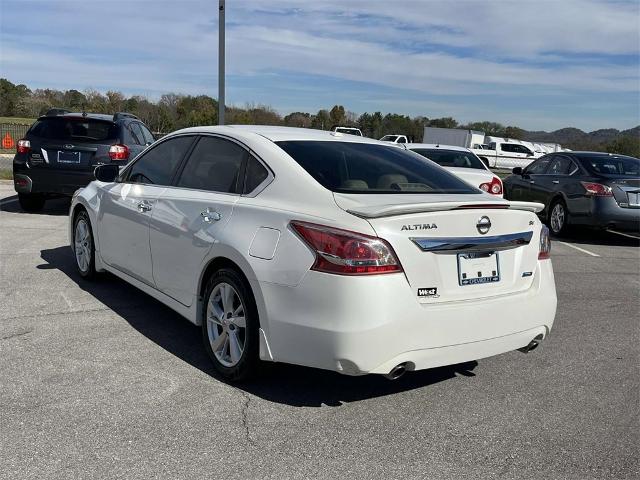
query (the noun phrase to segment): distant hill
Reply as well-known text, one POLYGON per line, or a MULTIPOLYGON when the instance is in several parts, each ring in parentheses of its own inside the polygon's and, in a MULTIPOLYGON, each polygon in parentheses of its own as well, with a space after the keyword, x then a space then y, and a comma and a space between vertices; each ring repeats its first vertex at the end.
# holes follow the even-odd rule
POLYGON ((567 148, 584 150, 587 149, 602 150, 604 146, 624 137, 632 137, 640 142, 640 125, 633 128, 622 131, 615 129, 601 129, 590 132, 585 132, 576 128, 564 128, 552 132, 538 131, 524 131, 522 140, 542 142, 558 143, 567 148))

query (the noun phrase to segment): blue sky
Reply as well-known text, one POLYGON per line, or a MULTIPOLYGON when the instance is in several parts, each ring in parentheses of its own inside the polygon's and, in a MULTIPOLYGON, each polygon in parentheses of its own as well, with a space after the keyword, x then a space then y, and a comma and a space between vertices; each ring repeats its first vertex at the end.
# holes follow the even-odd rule
MULTIPOLYGON (((531 129, 551 130, 571 125, 587 130, 610 127, 624 129, 640 124, 640 2, 577 0, 431 0, 413 1, 367 0, 227 0, 227 103, 242 106, 247 103, 267 104, 284 114, 294 111, 314 112, 337 103, 356 113, 379 111, 431 117, 452 116, 463 122, 489 120, 531 129)), ((166 92, 217 95, 217 0, 48 0, 0 0, 0 76, 36 88, 119 90, 127 94, 143 94, 155 99, 166 92)))

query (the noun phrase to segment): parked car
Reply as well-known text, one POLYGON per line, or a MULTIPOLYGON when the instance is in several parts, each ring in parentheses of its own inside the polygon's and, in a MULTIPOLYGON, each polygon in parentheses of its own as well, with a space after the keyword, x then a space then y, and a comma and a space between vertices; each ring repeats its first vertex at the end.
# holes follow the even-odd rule
POLYGON ((93 173, 96 166, 104 164, 124 165, 154 141, 153 136, 147 126, 131 113, 118 113, 111 115, 85 113, 71 113, 61 109, 51 109, 48 114, 37 119, 27 132, 24 138, 17 142, 17 151, 13 161, 14 187, 17 192, 20 205, 25 211, 37 211, 43 208, 46 199, 56 196, 71 196, 76 189, 86 186, 93 179, 93 173))
POLYGON ((341 126, 333 126, 330 130, 334 132, 348 134, 362 137, 363 135, 360 129, 355 127, 341 126))
POLYGON ((468 183, 490 194, 503 196, 503 185, 501 180, 469 149, 460 147, 445 145, 421 144, 414 143, 405 145, 407 149, 415 152, 433 161, 461 178, 468 183))
POLYGON ((217 372, 231 380, 243 380, 255 372, 259 359, 323 368, 350 375, 376 373, 395 378, 408 371, 468 361, 517 349, 531 350, 549 333, 555 317, 556 297, 547 230, 534 214, 543 206, 488 196, 435 164, 397 147, 371 139, 316 130, 253 126, 222 126, 182 129, 159 140, 121 171, 113 164, 98 166, 95 181, 74 196, 70 211, 69 234, 78 270, 85 279, 105 269, 169 306, 202 329, 203 342, 217 372))
POLYGON ((525 167, 544 154, 535 152, 526 146, 517 142, 501 141, 492 141, 480 148, 472 150, 488 167, 502 169, 510 169, 516 167, 525 167))
POLYGON ((385 135, 379 140, 382 141, 399 144, 405 144, 409 143, 407 136, 403 135, 385 135))
POLYGON ((552 232, 559 235, 572 225, 580 225, 604 229, 609 228, 638 231, 640 227, 640 160, 636 158, 599 152, 562 152, 543 156, 524 169, 514 167, 513 174, 504 180, 505 197, 511 200, 540 202, 546 206, 541 213, 552 232))

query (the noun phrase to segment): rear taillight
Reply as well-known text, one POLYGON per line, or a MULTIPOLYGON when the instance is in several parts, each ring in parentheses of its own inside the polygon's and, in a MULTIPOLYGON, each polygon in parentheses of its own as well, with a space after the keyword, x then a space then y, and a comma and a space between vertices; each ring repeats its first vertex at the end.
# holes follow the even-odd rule
POLYGON ((30 142, 31 141, 27 140, 22 139, 17 142, 16 151, 21 154, 27 153, 31 150, 30 142))
POLYGON ((129 157, 129 148, 125 145, 117 144, 111 146, 109 150, 109 156, 111 160, 127 160, 129 157))
POLYGON ((480 189, 488 193, 496 195, 502 195, 503 191, 503 186, 501 180, 497 177, 493 177, 491 182, 483 183, 479 186, 480 189))
POLYGON ((586 194, 592 196, 599 196, 608 197, 613 196, 613 193, 611 187, 597 183, 587 182, 580 182, 586 190, 586 194))
POLYGON ((401 272, 402 268, 391 246, 381 238, 316 224, 304 222, 293 221, 290 226, 316 254, 316 260, 311 269, 322 272, 345 275, 368 275, 401 272))
POLYGON ((549 229, 543 224, 540 235, 540 241, 538 259, 541 260, 550 258, 551 242, 549 233, 549 229))

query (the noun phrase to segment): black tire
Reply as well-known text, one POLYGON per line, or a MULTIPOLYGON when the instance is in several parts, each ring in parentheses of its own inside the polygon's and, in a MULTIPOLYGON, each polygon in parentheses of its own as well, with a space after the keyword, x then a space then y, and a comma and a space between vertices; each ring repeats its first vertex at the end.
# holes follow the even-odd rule
POLYGON ((19 203, 22 209, 27 212, 37 212, 42 210, 44 206, 45 200, 45 196, 37 194, 32 194, 18 193, 18 199, 19 203))
MULTIPOLYGON (((240 382, 248 380, 257 374, 259 367, 259 320, 254 298, 249 285, 243 277, 236 270, 229 268, 222 268, 213 274, 206 284, 202 314, 202 336, 205 349, 211 360, 216 371, 226 380, 232 382, 240 382), (224 326, 212 320, 208 320, 209 307, 212 293, 226 287, 224 284, 229 285, 233 288, 243 308, 245 326, 244 331, 236 326, 231 324, 224 326), (215 342, 214 335, 221 336, 226 332, 228 340, 234 327, 238 342, 243 339, 242 352, 237 362, 232 365, 226 365, 214 352, 211 344, 215 342), (216 334, 211 330, 216 329, 216 334)), ((227 351, 223 345, 222 352, 217 350, 217 354, 224 358, 227 351)), ((231 361, 231 346, 223 342, 227 347, 231 361)), ((235 301, 234 306, 240 304, 235 301)), ((230 322, 229 317, 224 317, 230 322)), ((223 313, 223 317, 227 314, 223 313)))
POLYGON ((555 199, 550 204, 547 217, 547 223, 552 234, 559 236, 565 235, 569 228, 569 212, 564 201, 561 199, 555 199))
POLYGON ((91 279, 96 276, 95 265, 95 245, 89 216, 85 210, 81 210, 76 215, 74 219, 74 224, 72 246, 77 270, 82 277, 86 279, 91 279), (88 236, 79 242, 78 231, 79 225, 85 225, 87 230, 88 236), (81 261, 76 251, 79 245, 80 243, 83 253, 84 251, 83 257, 87 257, 86 263, 81 261))

